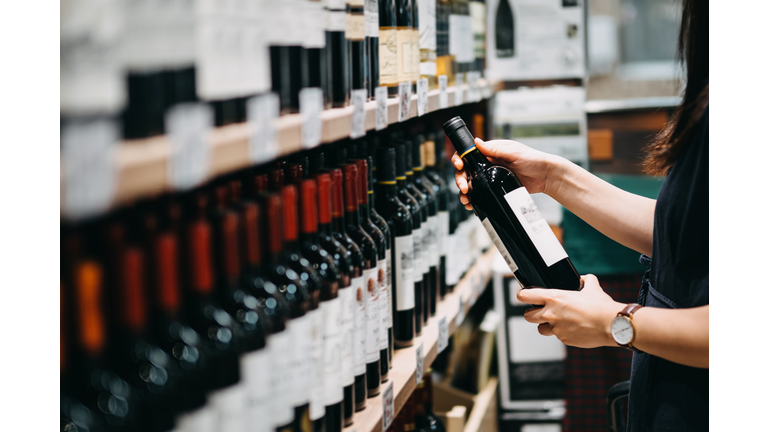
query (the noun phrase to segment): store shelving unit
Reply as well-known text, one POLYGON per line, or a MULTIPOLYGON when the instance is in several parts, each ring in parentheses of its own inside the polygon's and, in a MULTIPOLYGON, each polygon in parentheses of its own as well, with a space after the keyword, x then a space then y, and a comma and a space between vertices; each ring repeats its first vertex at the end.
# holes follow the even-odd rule
POLYGON ((449 336, 454 333, 457 327, 457 317, 461 308, 466 313, 474 303, 485 288, 489 281, 492 273, 491 265, 496 248, 492 247, 478 258, 475 263, 455 287, 453 292, 449 294, 439 303, 435 317, 430 318, 427 326, 423 327, 421 336, 416 338, 413 346, 403 349, 396 350, 394 354, 393 367, 389 372, 389 380, 381 386, 381 392, 378 396, 367 399, 366 408, 355 414, 353 425, 344 429, 345 432, 382 432, 382 394, 385 388, 392 383, 394 399, 394 419, 400 411, 409 397, 416 387, 416 373, 417 359, 416 352, 419 346, 423 343, 424 369, 428 369, 437 356, 439 329, 439 323, 443 316, 448 324, 449 336))
MULTIPOLYGON (((113 208, 143 198, 148 198, 174 190, 168 174, 168 163, 171 157, 171 146, 167 136, 158 136, 145 139, 125 141, 119 144, 114 153, 114 165, 115 187, 108 207, 113 208)), ((214 128, 207 139, 210 147, 208 166, 203 183, 218 176, 270 160, 252 162, 249 152, 250 129, 247 122, 214 128)), ((292 114, 279 117, 276 125, 277 147, 277 158, 302 150, 302 114, 292 114)), ((321 115, 322 127, 321 143, 330 143, 350 136, 353 108, 349 107, 324 110, 321 115)), ((375 130, 376 101, 370 101, 365 103, 365 131, 375 130)), ((388 124, 398 123, 398 100, 390 97, 387 101, 388 124)), ((428 112, 438 111, 440 91, 436 89, 428 93, 428 112)), ((490 83, 482 78, 477 85, 481 98, 493 93, 490 83)), ((446 91, 448 98, 448 107, 455 107, 456 87, 449 87, 446 91)), ((409 118, 417 117, 417 96, 413 94, 410 103, 409 118)), ((66 192, 63 165, 60 190, 62 209, 66 192)), ((470 89, 467 83, 463 87, 465 102, 470 89)))

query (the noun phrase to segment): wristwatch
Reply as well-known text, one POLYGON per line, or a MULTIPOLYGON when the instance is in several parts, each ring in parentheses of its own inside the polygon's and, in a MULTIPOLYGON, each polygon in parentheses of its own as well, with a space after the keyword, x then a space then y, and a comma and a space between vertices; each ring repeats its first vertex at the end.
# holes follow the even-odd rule
POLYGON ((632 345, 635 339, 636 334, 633 319, 633 314, 643 306, 634 303, 632 304, 628 304, 613 320, 611 324, 611 333, 613 338, 618 345, 636 352, 642 352, 632 345))

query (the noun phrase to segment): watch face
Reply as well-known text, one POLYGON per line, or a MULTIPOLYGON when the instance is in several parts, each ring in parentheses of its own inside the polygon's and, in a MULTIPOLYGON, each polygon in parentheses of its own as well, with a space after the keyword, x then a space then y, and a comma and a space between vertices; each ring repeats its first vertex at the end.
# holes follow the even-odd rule
POLYGON ((633 328, 631 323, 628 317, 624 316, 617 316, 612 322, 611 328, 611 332, 614 339, 619 345, 625 345, 631 342, 633 338, 633 328))

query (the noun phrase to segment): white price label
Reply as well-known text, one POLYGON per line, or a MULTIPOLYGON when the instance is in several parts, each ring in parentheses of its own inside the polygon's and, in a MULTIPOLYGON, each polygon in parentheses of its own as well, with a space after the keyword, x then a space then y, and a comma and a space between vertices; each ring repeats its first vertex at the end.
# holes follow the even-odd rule
POLYGON ((394 419, 395 410, 394 405, 393 380, 390 380, 389 384, 384 390, 382 394, 382 403, 383 407, 382 422, 383 431, 386 431, 391 425, 394 419))
POLYGON ((439 322, 438 335, 437 346, 438 354, 442 352, 446 348, 448 344, 449 331, 448 330, 448 323, 446 317, 442 317, 439 322))
POLYGON ((463 98, 464 94, 463 90, 464 78, 464 73, 457 73, 456 76, 455 89, 454 102, 454 106, 462 105, 464 102, 463 98))
POLYGON ((465 294, 461 294, 459 298, 459 306, 456 319, 456 326, 459 326, 463 323, 465 316, 464 295, 465 294))
POLYGON ((448 99, 447 88, 448 80, 446 75, 438 75, 439 99, 439 108, 441 109, 448 108, 448 99))
POLYGON ((467 79, 469 86, 468 102, 475 102, 480 101, 481 97, 478 85, 479 77, 479 72, 467 72, 467 79))
POLYGON ((365 104, 367 97, 367 89, 358 89, 356 90, 352 90, 351 100, 353 110, 351 120, 351 127, 350 138, 354 139, 362 137, 366 134, 365 125, 365 104))
POLYGON ((299 98, 299 104, 300 112, 303 118, 302 125, 302 142, 303 148, 313 148, 321 143, 322 131, 322 121, 320 116, 323 109, 322 89, 318 88, 305 88, 300 91, 299 98))
POLYGON ((385 129, 387 127, 388 123, 387 98, 388 100, 387 87, 382 86, 375 89, 376 110, 375 123, 376 123, 375 127, 377 131, 385 129))
POLYGON ((424 78, 417 81, 417 91, 418 101, 417 106, 418 116, 421 116, 428 112, 428 79, 424 78))
POLYGON ((247 118, 250 129, 249 144, 249 155, 250 161, 254 164, 264 163, 272 160, 278 155, 278 144, 276 130, 276 122, 279 116, 279 101, 276 93, 269 93, 249 99, 247 103, 247 118))
POLYGON ((484 85, 482 87, 482 95, 484 99, 489 99, 492 95, 492 89, 490 83, 486 80, 484 85))
POLYGON ((83 217, 103 211, 107 209, 113 196, 116 179, 113 153, 119 139, 118 125, 113 122, 106 120, 92 120, 86 121, 68 122, 63 129, 61 137, 62 146, 61 155, 64 173, 64 197, 63 210, 66 215, 73 218, 83 217))
POLYGON ((424 368, 424 364, 423 343, 421 343, 416 351, 416 382, 417 384, 422 380, 423 376, 424 368))
POLYGON ((170 182, 174 189, 183 190, 196 186, 204 181, 209 168, 210 148, 208 135, 213 123, 213 112, 209 105, 201 103, 183 103, 175 106, 168 111, 165 119, 166 129, 171 145, 171 153, 168 165, 170 182))
POLYGON ((398 121, 403 122, 409 118, 410 110, 410 106, 411 94, 412 86, 410 82, 401 82, 398 86, 398 121))

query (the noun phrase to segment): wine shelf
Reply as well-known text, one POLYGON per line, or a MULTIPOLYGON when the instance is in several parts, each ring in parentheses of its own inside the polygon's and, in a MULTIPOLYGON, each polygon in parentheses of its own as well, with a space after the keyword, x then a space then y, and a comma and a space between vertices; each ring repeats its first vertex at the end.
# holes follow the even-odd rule
MULTIPOLYGON (((113 154, 114 188, 109 202, 101 207, 110 209, 137 200, 151 197, 174 190, 170 180, 168 164, 171 156, 171 146, 167 136, 157 136, 151 138, 136 140, 127 140, 119 144, 113 154)), ((203 182, 207 182, 215 177, 251 166, 269 162, 269 158, 253 162, 249 156, 249 140, 250 130, 247 122, 214 128, 209 135, 209 158, 203 182)), ((277 158, 302 150, 302 114, 291 114, 278 117, 276 126, 277 146, 277 158)), ((330 143, 350 136, 353 107, 349 107, 325 110, 321 114, 322 128, 321 143, 330 143)), ((365 131, 375 130, 376 101, 365 103, 365 131)), ((398 100, 390 97, 387 101, 388 125, 398 123, 398 100)), ((67 188, 62 161, 60 183, 61 216, 66 217, 65 204, 67 188)), ((428 93, 428 112, 438 111, 440 91, 436 88, 428 93)), ((494 92, 489 82, 481 78, 478 83, 478 92, 481 98, 485 98, 494 92)), ((446 91, 448 98, 448 107, 455 107, 456 87, 449 87, 446 91)), ((410 103, 409 118, 417 117, 417 95, 413 94, 410 103)), ((468 84, 463 84, 463 101, 467 100, 470 88, 468 84)))
POLYGON ((441 318, 445 317, 448 324, 449 336, 453 334, 458 326, 457 319, 461 301, 465 315, 490 281, 492 271, 491 266, 496 250, 493 246, 477 259, 475 263, 455 287, 453 292, 449 294, 439 303, 435 317, 431 318, 426 326, 422 328, 422 335, 416 338, 413 346, 394 351, 393 367, 389 372, 389 380, 381 386, 380 394, 367 400, 365 409, 355 414, 353 425, 344 429, 344 432, 382 432, 382 395, 386 387, 393 383, 394 407, 394 419, 400 411, 409 397, 416 387, 416 350, 423 343, 424 363, 424 371, 430 366, 437 356, 439 325, 441 318))

